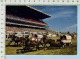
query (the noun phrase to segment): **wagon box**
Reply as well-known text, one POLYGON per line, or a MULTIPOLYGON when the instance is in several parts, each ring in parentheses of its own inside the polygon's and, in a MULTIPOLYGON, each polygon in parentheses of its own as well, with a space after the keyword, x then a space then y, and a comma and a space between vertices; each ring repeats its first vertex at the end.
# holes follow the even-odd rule
POLYGON ((63 43, 71 43, 71 39, 66 39, 68 40, 62 40, 63 43))

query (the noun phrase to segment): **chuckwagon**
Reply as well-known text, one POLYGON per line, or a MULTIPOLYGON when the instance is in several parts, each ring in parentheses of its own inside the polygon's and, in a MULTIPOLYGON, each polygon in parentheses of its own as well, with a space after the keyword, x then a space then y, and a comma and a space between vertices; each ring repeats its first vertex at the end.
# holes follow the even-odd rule
POLYGON ((72 37, 69 35, 65 35, 66 37, 65 41, 63 38, 62 41, 65 45, 71 46, 72 42, 72 37))

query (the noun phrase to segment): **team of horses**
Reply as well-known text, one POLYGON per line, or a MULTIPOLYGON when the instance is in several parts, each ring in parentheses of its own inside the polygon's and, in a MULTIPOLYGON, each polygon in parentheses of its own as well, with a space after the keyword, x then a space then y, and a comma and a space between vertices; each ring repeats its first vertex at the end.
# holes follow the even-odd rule
MULTIPOLYGON (((34 34, 30 35, 32 36, 28 35, 24 37, 19 37, 14 35, 16 34, 13 35, 9 38, 13 39, 8 43, 8 47, 13 40, 15 42, 14 45, 19 46, 23 46, 23 49, 18 49, 17 52, 17 54, 19 50, 23 51, 27 51, 28 49, 28 51, 34 49, 35 47, 35 50, 39 50, 40 49, 40 45, 42 45, 42 49, 44 49, 44 51, 46 47, 47 48, 56 47, 61 48, 65 46, 64 40, 66 40, 66 36, 65 35, 61 36, 60 35, 60 39, 54 40, 50 39, 52 38, 47 39, 48 34, 44 35, 38 35, 36 34, 32 35, 34 34), (48 43, 49 46, 47 46, 48 43)), ((70 43, 71 43, 71 42, 70 41, 70 43)))

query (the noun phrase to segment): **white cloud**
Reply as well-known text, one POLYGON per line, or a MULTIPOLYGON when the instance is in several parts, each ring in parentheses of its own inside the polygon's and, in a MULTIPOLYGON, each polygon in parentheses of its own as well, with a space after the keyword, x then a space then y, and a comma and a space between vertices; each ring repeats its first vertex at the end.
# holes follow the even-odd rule
POLYGON ((66 17, 71 17, 74 12, 75 11, 62 11, 57 13, 56 13, 52 15, 53 18, 57 18, 66 17))
POLYGON ((77 28, 77 24, 74 24, 70 26, 62 29, 61 31, 64 32, 68 32, 68 31, 72 32, 76 32, 77 28))

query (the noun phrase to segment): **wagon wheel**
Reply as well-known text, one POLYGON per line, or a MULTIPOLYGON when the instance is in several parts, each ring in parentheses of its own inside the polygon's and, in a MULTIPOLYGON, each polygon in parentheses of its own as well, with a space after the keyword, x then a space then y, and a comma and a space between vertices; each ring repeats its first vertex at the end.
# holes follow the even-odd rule
POLYGON ((71 46, 72 45, 71 42, 70 43, 66 43, 66 46, 71 46))
POLYGON ((64 47, 62 48, 66 47, 66 43, 64 43, 62 47, 64 47))
POLYGON ((72 46, 72 43, 69 43, 69 46, 72 46))

